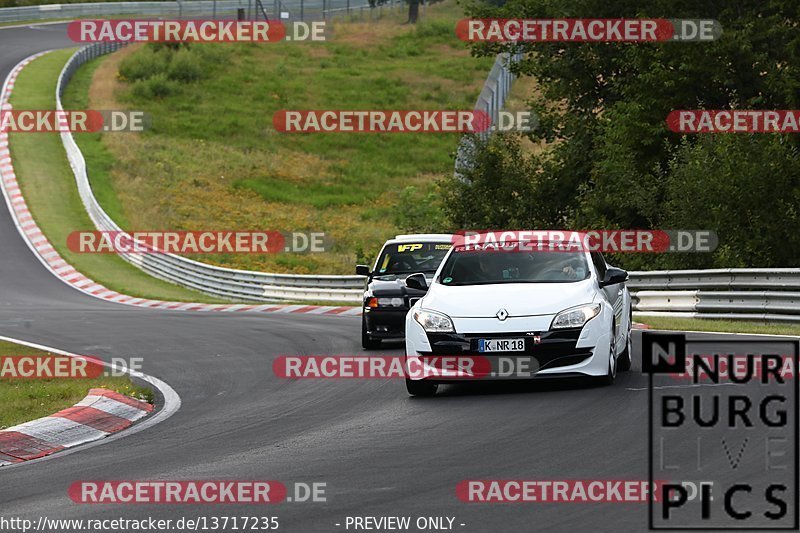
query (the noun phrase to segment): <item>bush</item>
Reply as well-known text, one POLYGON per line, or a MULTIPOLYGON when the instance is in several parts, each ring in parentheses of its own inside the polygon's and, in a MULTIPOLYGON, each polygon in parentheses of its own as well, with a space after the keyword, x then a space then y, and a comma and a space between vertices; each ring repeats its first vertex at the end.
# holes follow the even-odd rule
POLYGON ((181 84, 193 83, 205 77, 218 65, 227 60, 229 49, 214 45, 194 46, 189 43, 151 43, 122 60, 119 70, 120 79, 130 82, 139 82, 159 77, 156 81, 148 84, 134 84, 133 96, 148 95, 152 89, 161 95, 176 88, 164 83, 165 78, 181 84))
POLYGON ((121 79, 133 82, 147 79, 158 74, 166 73, 169 67, 171 56, 171 52, 166 49, 156 49, 149 47, 144 47, 143 49, 127 57, 121 62, 119 70, 119 75, 121 79))
POLYGON ((203 77, 204 71, 202 60, 197 54, 193 54, 191 50, 187 49, 183 49, 174 54, 168 68, 167 76, 171 79, 183 83, 188 83, 196 81, 203 77))
POLYGON ((135 82, 132 88, 133 96, 140 99, 160 99, 176 93, 180 91, 180 86, 176 81, 169 79, 165 73, 159 73, 147 79, 135 82))
POLYGON ((800 234, 796 231, 800 220, 800 154, 791 141, 791 136, 723 134, 699 138, 695 143, 685 142, 675 151, 666 180, 665 226, 677 228, 702 228, 715 230, 720 237, 719 249, 713 255, 715 262, 712 266, 747 267, 784 267, 798 264, 797 252, 800 248, 800 234))
POLYGON ((395 223, 403 232, 412 233, 440 233, 445 225, 444 216, 438 195, 434 192, 422 193, 413 186, 408 186, 402 191, 395 217, 395 223))
POLYGON ((494 134, 486 144, 474 139, 474 148, 462 156, 474 163, 468 168, 461 168, 459 176, 450 175, 443 179, 440 185, 443 196, 442 205, 444 213, 451 225, 459 229, 483 230, 490 229, 526 229, 537 228, 559 229, 564 227, 564 215, 556 208, 559 204, 553 201, 556 194, 574 194, 574 191, 563 191, 563 187, 548 181, 541 171, 542 163, 536 156, 524 154, 521 143, 521 135, 516 133, 494 134))

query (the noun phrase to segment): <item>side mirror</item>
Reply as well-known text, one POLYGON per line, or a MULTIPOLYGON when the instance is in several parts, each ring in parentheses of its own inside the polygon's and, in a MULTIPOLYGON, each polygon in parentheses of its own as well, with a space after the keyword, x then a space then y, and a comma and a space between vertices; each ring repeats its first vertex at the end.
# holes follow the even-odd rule
POLYGON ((417 290, 426 291, 428 290, 428 285, 426 280, 424 274, 420 273, 416 273, 411 275, 406 278, 405 283, 408 288, 417 289, 417 290))
POLYGON ((600 287, 604 287, 609 285, 613 285, 626 282, 629 278, 627 271, 618 268, 612 267, 608 267, 608 268, 603 279, 600 283, 600 287))
POLYGON ((365 265, 357 265, 356 268, 356 273, 357 275, 368 276, 370 275, 370 270, 369 266, 365 265))

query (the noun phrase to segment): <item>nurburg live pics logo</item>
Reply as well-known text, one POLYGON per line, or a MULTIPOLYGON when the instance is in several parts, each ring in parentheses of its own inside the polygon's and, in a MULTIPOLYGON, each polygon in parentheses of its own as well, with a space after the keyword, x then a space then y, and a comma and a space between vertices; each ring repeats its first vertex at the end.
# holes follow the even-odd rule
POLYGON ((649 481, 669 479, 659 487, 660 494, 649 497, 649 526, 652 530, 797 530, 800 525, 798 498, 800 491, 800 455, 798 427, 798 405, 800 381, 796 372, 800 340, 760 337, 705 340, 686 339, 686 335, 644 332, 642 336, 643 371, 649 375, 648 400, 649 481), (688 371, 692 384, 676 383, 674 376, 688 371))

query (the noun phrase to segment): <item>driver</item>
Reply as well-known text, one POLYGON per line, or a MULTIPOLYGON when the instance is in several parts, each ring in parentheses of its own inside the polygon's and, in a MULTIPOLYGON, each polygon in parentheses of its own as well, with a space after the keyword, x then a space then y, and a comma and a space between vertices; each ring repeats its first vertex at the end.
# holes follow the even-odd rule
POLYGON ((399 272, 412 271, 413 269, 412 265, 403 254, 398 253, 398 254, 392 256, 389 271, 392 272, 399 272))
POLYGON ((475 273, 476 278, 483 281, 491 281, 496 279, 496 277, 490 256, 486 253, 479 253, 478 258, 477 270, 475 273))
POLYGON ((576 258, 572 258, 566 266, 563 267, 562 271, 569 280, 577 280, 581 278, 581 275, 585 268, 580 264, 580 261, 576 258))

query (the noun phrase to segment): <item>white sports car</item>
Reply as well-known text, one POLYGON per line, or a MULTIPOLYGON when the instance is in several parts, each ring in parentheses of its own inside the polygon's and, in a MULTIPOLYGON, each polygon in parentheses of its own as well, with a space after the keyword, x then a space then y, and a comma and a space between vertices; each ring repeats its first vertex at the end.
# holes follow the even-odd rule
POLYGON ((470 379, 507 379, 592 376, 604 384, 612 384, 618 370, 628 370, 631 365, 631 298, 625 284, 629 276, 626 271, 609 266, 600 252, 535 250, 512 246, 500 250, 452 247, 429 285, 423 275, 412 275, 405 281, 410 287, 429 291, 410 308, 405 320, 407 388, 411 395, 434 395, 439 384, 470 379), (441 362, 449 356, 477 360, 483 370, 474 373, 473 366, 446 366, 441 362))

